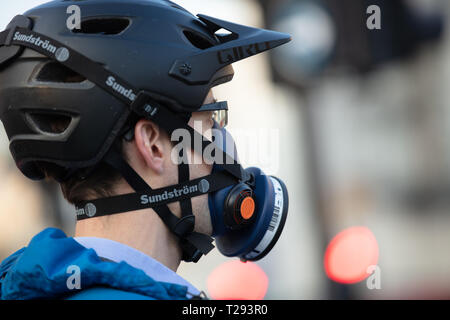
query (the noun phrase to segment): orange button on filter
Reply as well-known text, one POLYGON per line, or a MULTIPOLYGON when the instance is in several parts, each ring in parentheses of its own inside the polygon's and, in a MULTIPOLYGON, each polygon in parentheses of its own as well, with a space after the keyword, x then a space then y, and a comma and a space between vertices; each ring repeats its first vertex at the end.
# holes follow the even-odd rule
POLYGON ((241 216, 246 220, 250 219, 253 215, 255 210, 255 203, 252 197, 246 197, 242 202, 240 208, 241 216))

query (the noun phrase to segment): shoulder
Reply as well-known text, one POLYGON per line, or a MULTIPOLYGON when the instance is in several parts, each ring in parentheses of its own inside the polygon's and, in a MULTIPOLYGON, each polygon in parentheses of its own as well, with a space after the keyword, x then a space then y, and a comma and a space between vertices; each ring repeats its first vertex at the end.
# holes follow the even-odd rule
POLYGON ((67 300, 155 300, 154 298, 136 293, 126 291, 118 289, 106 287, 95 287, 93 288, 89 288, 75 293, 65 298, 67 300))

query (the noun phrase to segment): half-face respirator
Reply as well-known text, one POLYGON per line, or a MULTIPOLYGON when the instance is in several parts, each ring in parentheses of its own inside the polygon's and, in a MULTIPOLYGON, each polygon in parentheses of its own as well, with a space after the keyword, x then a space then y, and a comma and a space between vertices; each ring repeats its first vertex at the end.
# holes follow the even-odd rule
MULTIPOLYGON (((266 175, 260 169, 252 167, 244 170, 252 178, 248 181, 235 184, 209 194, 208 200, 213 228, 213 236, 220 252, 224 255, 230 257, 237 256, 244 260, 258 260, 265 256, 273 247, 277 241, 283 229, 288 211, 288 193, 285 185, 280 179, 266 175)), ((223 150, 229 155, 234 155, 238 159, 233 137, 223 128, 218 129, 217 122, 214 127, 222 132, 223 142, 223 150)), ((213 173, 221 170, 219 166, 213 165, 213 173)))

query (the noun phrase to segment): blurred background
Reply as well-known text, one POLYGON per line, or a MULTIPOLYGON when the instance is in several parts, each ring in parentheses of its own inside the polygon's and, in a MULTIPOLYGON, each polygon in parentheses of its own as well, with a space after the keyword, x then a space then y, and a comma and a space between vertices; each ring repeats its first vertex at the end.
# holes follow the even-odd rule
MULTIPOLYGON (((294 39, 288 45, 234 64, 235 80, 214 89, 216 98, 230 102, 229 127, 232 134, 236 134, 239 154, 248 154, 249 143, 239 139, 243 134, 269 133, 267 144, 259 142, 263 156, 240 158, 245 166, 257 165, 285 181, 291 197, 288 219, 278 243, 268 256, 256 263, 269 280, 264 299, 449 299, 450 295, 450 206, 450 105, 450 35, 447 25, 450 15, 450 2, 442 0, 180 0, 176 2, 194 14, 201 13, 238 23, 290 33, 294 39), (377 286, 367 284, 373 275, 365 270, 370 265, 377 265, 377 286)), ((61 228, 69 235, 74 235, 75 209, 62 199, 58 185, 28 181, 16 168, 9 153, 7 137, 1 125, 0 137, 0 261, 28 243, 32 236, 49 226, 61 228)), ((215 250, 196 264, 182 263, 178 272, 197 287, 215 296, 208 277, 228 260, 215 250)), ((2 2, 0 13, 0 30, 4 29, 14 16, 47 1, 33 0, 2 2)), ((246 291, 245 285, 235 290, 246 291)))

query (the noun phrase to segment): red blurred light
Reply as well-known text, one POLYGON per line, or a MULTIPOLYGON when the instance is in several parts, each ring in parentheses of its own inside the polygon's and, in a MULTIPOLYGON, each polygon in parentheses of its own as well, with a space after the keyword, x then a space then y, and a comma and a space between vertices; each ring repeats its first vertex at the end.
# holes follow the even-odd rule
POLYGON ((209 295, 212 299, 219 300, 262 300, 267 292, 268 284, 268 278, 264 271, 256 264, 252 262, 248 262, 244 263, 238 260, 234 260, 222 264, 212 271, 207 280, 207 286, 209 295))
POLYGON ((359 282, 371 275, 367 272, 367 268, 372 265, 376 265, 378 261, 379 251, 377 240, 371 231, 366 227, 357 226, 346 229, 337 234, 330 242, 326 250, 324 258, 324 265, 327 276, 332 280, 341 283, 349 284, 359 282))

